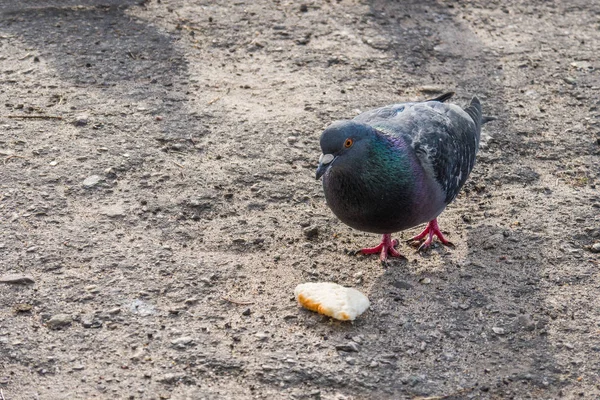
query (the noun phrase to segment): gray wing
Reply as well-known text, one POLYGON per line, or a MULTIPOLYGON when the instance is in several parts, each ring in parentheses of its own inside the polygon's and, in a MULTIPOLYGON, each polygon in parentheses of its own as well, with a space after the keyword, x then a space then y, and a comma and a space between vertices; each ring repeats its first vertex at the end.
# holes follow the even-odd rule
POLYGON ((400 136, 411 145, 423 167, 442 187, 446 195, 445 200, 446 204, 450 203, 456 196, 466 181, 475 163, 475 157, 478 149, 482 119, 480 102, 475 96, 468 107, 463 110, 460 106, 444 104, 438 101, 431 101, 419 103, 406 103, 391 105, 364 113, 356 117, 355 121, 367 124, 390 136, 400 136))
POLYGON ((395 104, 368 111, 361 114, 354 118, 356 121, 368 124, 373 121, 386 120, 394 117, 398 114, 402 112, 407 108, 420 104, 432 102, 438 102, 442 103, 450 99, 454 96, 455 92, 447 92, 435 98, 423 101, 424 102, 412 102, 395 104))

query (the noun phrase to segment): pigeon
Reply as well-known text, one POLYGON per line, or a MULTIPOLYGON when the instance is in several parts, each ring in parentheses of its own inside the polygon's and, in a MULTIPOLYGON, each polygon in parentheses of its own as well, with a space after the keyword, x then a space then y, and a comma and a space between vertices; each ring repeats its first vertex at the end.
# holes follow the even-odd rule
POLYGON ((351 120, 336 121, 326 128, 320 139, 321 154, 315 178, 321 178, 327 205, 342 222, 355 229, 367 232, 383 234, 382 242, 378 246, 359 250, 363 254, 380 254, 381 261, 385 262, 388 257, 404 257, 394 248, 400 243, 391 237, 393 233, 412 228, 427 222, 426 229, 408 241, 418 244, 422 241, 419 251, 429 248, 435 235, 443 245, 454 246, 443 235, 438 225, 437 218, 456 197, 473 169, 479 145, 481 125, 495 118, 482 116, 481 103, 477 97, 473 97, 468 107, 464 109, 457 105, 444 103, 455 94, 450 92, 433 99, 421 102, 409 102, 390 105, 362 113, 351 120))

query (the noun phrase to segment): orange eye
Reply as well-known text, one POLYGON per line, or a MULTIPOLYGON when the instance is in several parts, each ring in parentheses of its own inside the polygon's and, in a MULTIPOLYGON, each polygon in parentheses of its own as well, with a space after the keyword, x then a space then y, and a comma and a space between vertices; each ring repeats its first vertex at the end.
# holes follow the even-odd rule
POLYGON ((345 140, 344 147, 346 148, 350 148, 353 144, 353 140, 349 138, 345 140))

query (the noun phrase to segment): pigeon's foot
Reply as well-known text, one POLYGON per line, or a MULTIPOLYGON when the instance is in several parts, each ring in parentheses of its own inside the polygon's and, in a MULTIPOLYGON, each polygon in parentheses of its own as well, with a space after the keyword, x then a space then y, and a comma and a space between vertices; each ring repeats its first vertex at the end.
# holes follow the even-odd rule
POLYGON ((395 248, 399 243, 398 239, 391 240, 391 234, 384 234, 381 242, 378 246, 370 248, 365 248, 360 250, 361 253, 366 255, 380 253, 380 260, 383 262, 387 261, 388 256, 395 257, 404 258, 395 248))
POLYGON ((436 218, 428 223, 425 229, 421 233, 414 237, 408 240, 408 242, 415 242, 417 245, 422 239, 426 238, 424 242, 418 247, 418 251, 425 250, 429 248, 433 241, 433 237, 437 236, 441 243, 447 246, 454 247, 454 246, 450 241, 446 240, 439 228, 436 218))

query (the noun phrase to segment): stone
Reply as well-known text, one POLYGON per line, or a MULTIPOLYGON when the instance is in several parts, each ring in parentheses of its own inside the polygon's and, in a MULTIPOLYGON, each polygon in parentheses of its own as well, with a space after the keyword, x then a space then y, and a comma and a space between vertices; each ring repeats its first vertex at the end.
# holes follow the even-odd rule
POLYGON ((68 314, 55 314, 57 315, 53 315, 46 323, 46 326, 51 329, 54 330, 60 329, 71 325, 73 321, 72 316, 68 314))
POLYGON ((89 116, 85 114, 81 114, 81 115, 76 116, 74 121, 73 122, 74 125, 79 127, 86 126, 89 122, 89 116))
MULTIPOLYGON (((425 94, 432 94, 443 93, 446 89, 440 86, 430 85, 425 85, 420 88, 421 92, 425 94)), ((439 48, 438 49, 437 51, 442 51, 443 49, 438 46, 435 46, 439 48)))
POLYGON ((139 299, 135 299, 137 300, 132 301, 128 306, 130 312, 137 314, 144 317, 156 314, 156 308, 151 304, 139 299))
POLYGON ((576 62, 572 62, 570 65, 575 68, 581 70, 593 69, 593 67, 590 62, 586 61, 574 61, 576 62))
POLYGON ((171 340, 171 343, 174 347, 179 349, 183 349, 193 344, 193 339, 194 338, 186 336, 182 337, 171 340))
POLYGON ((115 170, 113 167, 109 167, 104 170, 104 175, 105 173, 106 178, 111 179, 116 179, 117 177, 117 175, 115 170))
POLYGON ((352 341, 357 342, 355 343, 362 344, 364 341, 364 336, 362 335, 356 335, 351 337, 352 341))
POLYGON ((120 205, 113 205, 111 206, 105 207, 100 213, 110 218, 116 218, 123 217, 125 214, 125 209, 120 205))
POLYGON ((156 379, 158 382, 168 384, 173 384, 186 378, 186 375, 182 373, 168 373, 156 379))
POLYGON ((140 362, 144 357, 145 353, 143 348, 135 352, 134 354, 130 356, 130 360, 134 362, 140 362))
POLYGON ((348 342, 348 343, 340 345, 335 345, 336 350, 340 351, 349 352, 358 352, 360 351, 360 347, 358 343, 352 342, 348 342))
POLYGON ((97 319, 95 315, 92 314, 84 316, 81 320, 82 326, 85 328, 101 328, 103 324, 101 320, 97 319))
POLYGON ((23 313, 30 312, 33 308, 34 307, 30 304, 24 303, 16 303, 13 308, 16 313, 23 313))
POLYGON ((600 253, 600 243, 595 243, 590 247, 590 251, 593 253, 600 253))
POLYGON ((8 275, 4 275, 0 276, 0 283, 11 284, 32 284, 36 281, 30 275, 20 274, 6 274, 8 275))
POLYGON ((319 234, 319 230, 318 227, 314 226, 309 226, 303 230, 303 233, 306 239, 310 239, 309 240, 317 238, 319 234))
POLYGON ((192 297, 185 300, 184 299, 184 304, 190 306, 190 305, 194 305, 198 303, 198 299, 196 297, 192 297))
POLYGON ((83 186, 86 188, 90 188, 94 187, 103 181, 102 177, 98 175, 92 175, 88 177, 83 181, 83 186))
POLYGON ((505 333, 505 329, 501 327, 492 327, 492 330, 495 334, 500 335, 504 335, 505 333))

